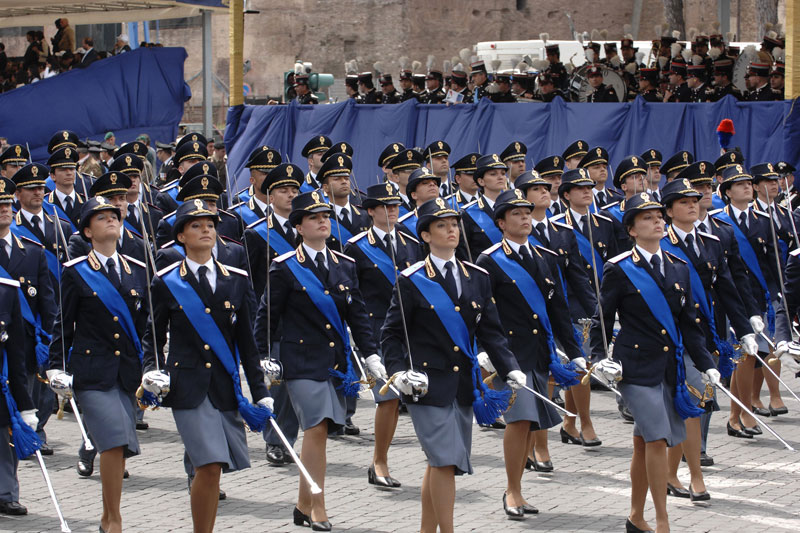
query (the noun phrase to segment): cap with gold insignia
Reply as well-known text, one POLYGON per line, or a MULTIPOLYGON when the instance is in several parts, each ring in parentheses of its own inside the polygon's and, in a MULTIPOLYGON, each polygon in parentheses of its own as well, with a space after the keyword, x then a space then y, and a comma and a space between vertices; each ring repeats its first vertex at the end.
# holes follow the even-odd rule
POLYGON ((737 150, 731 150, 721 155, 714 163, 715 170, 717 174, 722 174, 723 170, 734 165, 743 165, 745 160, 741 152, 737 150))
POLYGON ((389 166, 393 171, 408 170, 414 170, 422 166, 423 158, 422 154, 415 150, 407 149, 401 152, 389 162, 389 166))
POLYGON ((673 155, 665 162, 661 165, 660 172, 665 175, 678 170, 681 170, 687 167, 695 161, 694 156, 689 152, 685 150, 681 150, 673 155))
POLYGON ((349 144, 345 142, 336 142, 322 155, 321 160, 323 163, 334 154, 338 154, 341 153, 346 155, 351 158, 353 157, 354 151, 353 147, 349 144))
POLYGON ((613 179, 613 183, 615 187, 620 188, 625 179, 633 175, 640 174, 646 174, 647 170, 642 159, 637 156, 627 156, 618 164, 613 179))
POLYGON ((324 135, 319 135, 314 137, 313 137, 306 143, 301 152, 302 157, 306 158, 314 153, 327 151, 333 144, 330 138, 324 135))
POLYGON ((192 179, 178 191, 177 200, 185 202, 196 199, 201 199, 216 202, 223 191, 222 185, 216 177, 203 174, 192 179))
POLYGON ((204 135, 196 132, 192 132, 185 135, 178 141, 175 148, 176 150, 188 143, 197 143, 202 145, 206 148, 208 141, 204 135))
POLYGON ((530 187, 539 185, 544 186, 550 191, 552 187, 552 184, 542 177, 540 173, 535 170, 530 171, 526 171, 517 178, 514 183, 514 188, 520 190, 525 194, 530 187))
POLYGON ((780 176, 772 163, 760 163, 750 167, 750 173, 753 177, 754 184, 762 180, 778 180, 780 176))
POLYGON ((574 157, 582 157, 586 155, 590 144, 583 140, 576 140, 565 149, 562 155, 563 160, 568 160, 574 157))
POLYGON ((257 170, 266 173, 275 168, 282 163, 282 159, 278 151, 269 147, 269 146, 264 145, 252 151, 245 166, 245 167, 251 169, 257 170))
POLYGON ((720 195, 724 195, 726 192, 735 182, 748 181, 752 182, 753 178, 741 164, 736 164, 729 166, 721 172, 723 181, 720 183, 719 190, 720 195))
POLYGON ((303 217, 313 214, 325 212, 331 214, 334 210, 331 204, 325 201, 323 192, 320 190, 315 190, 296 196, 292 201, 292 210, 289 217, 289 221, 292 226, 298 226, 302 221, 303 217))
POLYGON ((692 184, 688 178, 677 178, 664 185, 661 189, 661 202, 666 207, 670 207, 675 200, 683 198, 695 198, 700 199, 703 195, 693 188, 692 184))
POLYGON ((143 160, 146 159, 148 153, 148 149, 146 145, 139 141, 133 141, 135 142, 130 142, 123 145, 116 150, 114 154, 115 159, 120 156, 124 154, 131 154, 137 156, 143 160))
POLYGON ((565 171, 562 176, 562 181, 558 189, 558 193, 560 197, 563 197, 564 193, 569 191, 575 187, 594 187, 595 183, 590 177, 588 171, 582 167, 565 171))
POLYGON ((121 154, 117 154, 114 158, 113 162, 109 170, 126 173, 141 173, 144 168, 144 159, 130 153, 125 153, 121 154))
POLYGON ((78 231, 81 237, 87 242, 91 240, 85 235, 83 230, 89 226, 92 218, 99 213, 105 211, 111 211, 115 213, 118 220, 121 220, 121 213, 119 209, 108 202, 106 198, 102 196, 94 196, 82 204, 81 212, 78 231))
POLYGON ((714 164, 709 161, 697 161, 684 169, 676 176, 676 180, 688 179, 692 185, 708 184, 712 183, 715 170, 714 164))
POLYGON ((435 181, 438 187, 441 183, 441 178, 435 175, 426 167, 421 167, 421 168, 414 170, 409 177, 406 189, 406 195, 410 196, 413 191, 415 191, 417 186, 425 180, 431 180, 435 181))
POLYGON ((449 144, 442 140, 438 140, 431 143, 427 146, 423 152, 424 158, 427 160, 433 157, 438 157, 442 156, 449 157, 451 150, 449 144))
POLYGON ((182 232, 186 223, 198 218, 209 218, 214 222, 215 229, 219 222, 219 215, 211 211, 207 202, 202 199, 197 198, 186 202, 179 206, 176 212, 175 222, 172 228, 172 238, 179 244, 183 244, 177 239, 177 235, 182 232))
POLYGON ((642 192, 634 195, 625 201, 625 209, 623 213, 622 225, 627 226, 632 224, 636 215, 646 211, 655 210, 660 210, 663 216, 665 213, 665 209, 663 205, 657 201, 650 195, 646 192, 642 192))
POLYGON ((609 160, 607 150, 602 147, 593 147, 584 155, 579 164, 582 169, 592 165, 599 164, 607 165, 609 160))
POLYGON ((460 219, 460 214, 447 204, 445 200, 440 197, 435 198, 425 202, 417 208, 417 212, 418 220, 416 228, 417 235, 421 240, 421 233, 428 230, 429 226, 434 220, 439 219, 453 217, 460 219))
POLYGON ((0 155, 0 167, 8 165, 19 167, 21 167, 28 163, 29 157, 29 153, 26 147, 18 144, 12 144, 0 155))
POLYGON ((14 202, 14 193, 16 189, 16 185, 12 180, 2 176, 0 176, 0 204, 10 204, 14 202))
POLYGON ((66 130, 60 130, 53 135, 48 143, 48 153, 51 154, 60 148, 65 147, 77 148, 77 145, 79 138, 76 133, 66 130))
POLYGON ((353 166, 351 158, 346 153, 335 153, 328 155, 326 151, 327 156, 318 173, 317 178, 322 184, 328 178, 333 177, 346 176, 350 176, 353 166))
POLYGON ((648 149, 640 155, 640 157, 645 165, 649 167, 652 166, 660 167, 662 163, 662 156, 661 152, 655 149, 648 149))
POLYGON ((498 154, 489 154, 481 157, 477 160, 476 165, 477 168, 473 176, 476 181, 483 176, 485 172, 491 169, 498 169, 506 171, 508 170, 507 165, 501 161, 498 154))
POLYGON ((213 176, 217 182, 218 180, 218 172, 216 167, 211 161, 202 161, 191 166, 181 177, 178 183, 179 187, 183 187, 196 177, 203 175, 213 176))
POLYGON ((290 186, 298 188, 302 187, 303 173, 299 166, 289 163, 283 163, 270 170, 260 187, 262 193, 268 194, 273 189, 290 186))
POLYGON ((503 216, 508 210, 520 207, 527 208, 532 210, 535 206, 527 200, 525 193, 521 190, 516 188, 504 191, 497 197, 494 209, 494 221, 504 217, 503 216))
POLYGON ((31 163, 26 165, 19 170, 11 177, 17 188, 31 188, 44 187, 46 183, 45 181, 49 175, 50 170, 47 166, 37 163, 31 163))
POLYGON ((370 208, 374 208, 383 205, 387 206, 400 205, 402 200, 396 187, 390 181, 385 183, 370 185, 367 189, 367 193, 362 199, 362 205, 365 209, 370 208))
POLYGON ((76 168, 79 157, 76 147, 66 146, 55 150, 49 158, 47 164, 51 169, 60 168, 76 168))
POLYGON ((507 146, 500 154, 500 158, 503 162, 507 163, 511 161, 524 161, 527 153, 527 146, 523 143, 519 141, 514 141, 507 146))
POLYGON ((564 169, 564 158, 556 155, 547 157, 538 162, 533 169, 541 176, 546 176, 559 173, 563 173, 564 169))
POLYGON ((90 197, 99 196, 107 197, 122 194, 127 194, 128 190, 132 184, 131 180, 127 175, 122 172, 115 171, 111 171, 99 177, 92 185, 89 191, 90 197))
POLYGON ((463 173, 464 174, 473 174, 477 169, 477 160, 481 157, 481 153, 470 153, 457 160, 452 166, 453 170, 455 174, 463 173))
POLYGON ((405 146, 400 143, 391 143, 385 147, 379 156, 378 161, 378 166, 382 168, 387 166, 393 158, 401 152, 406 150, 405 146))
POLYGON ((208 158, 208 154, 206 144, 198 141, 194 141, 190 142, 186 142, 178 147, 174 156, 173 159, 177 165, 186 160, 205 160, 208 158))

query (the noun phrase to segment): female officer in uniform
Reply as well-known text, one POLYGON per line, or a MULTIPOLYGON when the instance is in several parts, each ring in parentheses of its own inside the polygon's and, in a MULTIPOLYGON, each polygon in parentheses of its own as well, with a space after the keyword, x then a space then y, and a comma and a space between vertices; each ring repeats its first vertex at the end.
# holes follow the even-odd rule
MULTIPOLYGON (((322 191, 315 190, 293 198, 289 221, 303 241, 297 248, 274 259, 270 271, 270 283, 260 305, 256 320, 259 337, 263 328, 269 327, 274 339, 281 321, 280 353, 284 379, 291 402, 303 431, 301 460, 319 486, 324 489, 327 434, 345 426, 345 397, 357 397, 360 387, 348 331, 349 326, 361 352, 371 354, 366 360, 367 371, 375 378, 386 378, 385 370, 376 351, 369 320, 359 288, 355 263, 352 258, 328 248, 325 241, 330 237, 332 206, 323 200, 322 191), (270 310, 270 324, 266 320, 268 305, 270 310)), ((294 510, 294 524, 299 525, 309 524, 314 531, 329 531, 331 527, 325 507, 324 494, 312 495, 308 483, 301 477, 297 504, 294 510)))
POLYGON ((195 532, 210 533, 214 527, 218 503, 220 473, 234 471, 250 467, 244 422, 254 431, 261 431, 272 406, 264 381, 252 330, 250 303, 250 287, 246 272, 220 263, 213 258, 218 218, 201 199, 189 199, 177 209, 172 236, 185 250, 186 258, 160 271, 152 283, 153 312, 144 341, 145 349, 143 388, 156 396, 165 396, 163 405, 170 408, 195 475, 191 483, 191 510, 195 532), (256 406, 243 397, 239 374, 240 363, 256 406), (164 352, 168 331, 170 336, 169 357, 165 363, 164 352))
POLYGON ((490 277, 484 269, 455 259, 455 251, 459 242, 459 214, 447 206, 445 199, 435 198, 418 207, 417 233, 430 252, 424 260, 406 269, 398 280, 382 331, 381 343, 387 367, 393 374, 391 379, 405 398, 420 443, 429 461, 422 483, 421 533, 452 533, 456 474, 472 473, 470 458, 473 410, 479 423, 490 424, 506 409, 510 392, 489 390, 483 383, 474 343, 477 337, 500 376, 516 388, 524 384, 526 379, 508 347, 491 291, 490 277))
POLYGON ((626 522, 626 532, 650 531, 643 514, 648 488, 651 492, 656 512, 657 530, 661 533, 669 531, 666 503, 667 477, 667 446, 675 446, 686 438, 684 419, 698 416, 703 412, 693 404, 685 385, 684 343, 698 370, 705 374, 705 380, 714 384, 719 383, 719 374, 706 347, 703 333, 699 326, 690 287, 687 265, 675 256, 661 250, 660 243, 664 233, 664 207, 645 192, 627 199, 622 223, 635 243, 633 249, 609 260, 605 265, 599 304, 601 315, 595 316, 591 333, 592 348, 596 358, 604 357, 608 347, 604 345, 604 339, 611 339, 615 316, 618 312, 621 326, 616 338, 612 356, 622 364, 623 374, 619 389, 635 420, 633 443, 634 447, 630 470, 631 484, 631 512, 626 522), (604 335, 600 329, 601 319, 605 329, 604 335))
POLYGON ((62 281, 62 310, 57 317, 50 349, 50 369, 47 373, 52 388, 58 392, 72 388, 82 411, 85 424, 100 455, 103 513, 100 526, 100 532, 117 533, 123 531, 120 506, 125 460, 141 452, 135 430, 136 402, 134 395, 141 378, 142 350, 139 340, 146 326, 146 280, 143 264, 117 252, 121 221, 120 211, 101 196, 96 196, 82 205, 79 231, 82 237, 91 242, 92 249, 89 254, 65 263, 62 281))

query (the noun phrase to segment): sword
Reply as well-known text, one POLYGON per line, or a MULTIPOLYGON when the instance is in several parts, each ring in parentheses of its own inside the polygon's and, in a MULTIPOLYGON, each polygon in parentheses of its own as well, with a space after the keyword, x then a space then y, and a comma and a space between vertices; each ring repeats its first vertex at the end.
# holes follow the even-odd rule
POLYGON ((572 417, 577 417, 577 415, 563 408, 545 396, 531 388, 523 384, 521 388, 528 391, 541 400, 553 407, 559 410, 564 412, 567 416, 572 417))
POLYGON ((800 397, 797 396, 780 377, 763 358, 757 354, 752 354, 762 363, 763 367, 767 369, 778 381, 791 395, 796 401, 800 402, 800 397))
POLYGON ((44 479, 48 489, 50 497, 52 501, 59 519, 60 520, 61 530, 64 533, 72 533, 63 515, 53 487, 46 467, 42 457, 41 452, 37 449, 35 453, 38 462, 44 479))
MULTIPOLYGON (((722 391, 745 412, 755 419, 756 418, 753 412, 748 408, 735 396, 725 387, 722 384, 718 383, 714 385, 722 391)), ((761 421, 761 425, 766 429, 786 447, 789 451, 797 451, 791 446, 782 438, 765 422, 761 421)))
POLYGON ((269 419, 275 431, 279 437, 300 471, 302 475, 310 486, 310 490, 312 494, 321 494, 322 490, 319 486, 313 479, 288 441, 273 416, 270 416, 269 419))

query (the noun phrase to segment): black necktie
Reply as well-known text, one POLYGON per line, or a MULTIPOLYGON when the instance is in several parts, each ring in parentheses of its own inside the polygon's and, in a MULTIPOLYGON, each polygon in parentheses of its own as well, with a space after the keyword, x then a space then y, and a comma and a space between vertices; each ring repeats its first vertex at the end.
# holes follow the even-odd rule
POLYGON ((445 265, 444 287, 453 302, 458 301, 458 290, 455 278, 454 271, 454 266, 452 262, 448 261, 445 265))
POLYGON ((203 294, 201 295, 205 301, 205 303, 210 303, 213 295, 213 291, 207 276, 208 271, 208 267, 203 265, 198 268, 197 273, 198 280, 201 291, 203 294))
POLYGON ((119 290, 121 286, 120 279, 116 269, 116 263, 112 258, 108 258, 106 262, 107 272, 108 277, 115 289, 119 290))
POLYGON ((588 225, 590 222, 587 214, 581 217, 577 220, 581 233, 589 240, 589 230, 588 225))
POLYGON ((329 273, 328 269, 325 264, 325 256, 324 252, 318 252, 316 257, 316 261, 317 267, 323 279, 327 281, 329 273))
POLYGON ((386 250, 391 254, 394 250, 393 241, 392 243, 391 235, 387 233, 384 237, 384 243, 386 247, 386 250))
POLYGON ((661 272, 661 260, 658 255, 654 254, 651 258, 650 263, 652 267, 653 273, 657 280, 662 286, 665 280, 664 276, 661 272))
POLYGON ((605 193, 601 191, 597 193, 597 203, 598 207, 603 207, 606 203, 605 197, 605 193))
POLYGON ((551 205, 551 212, 553 215, 557 215, 561 213, 561 208, 560 203, 556 202, 551 205))
POLYGON ((0 266, 7 270, 9 263, 9 255, 7 252, 7 241, 3 240, 0 243, 0 266))
POLYGON ((293 245, 295 242, 295 238, 294 231, 289 221, 288 220, 284 223, 284 227, 288 242, 293 245))
POLYGON ((691 234, 687 234, 685 238, 685 243, 689 257, 694 260, 698 260, 698 256, 695 250, 694 245, 694 236, 691 234))
POLYGON ((73 209, 73 201, 71 197, 67 196, 65 199, 65 211, 68 215, 68 216, 72 217, 73 209))
POLYGON ((134 223, 138 222, 137 211, 136 206, 133 204, 129 204, 128 207, 128 215, 127 215, 131 222, 134 223))
MULTIPOLYGON (((540 239, 542 243, 545 247, 550 247, 550 243, 546 231, 546 227, 544 222, 539 222, 536 226, 537 232, 539 233, 540 239)), ((523 249, 527 249, 524 246, 523 249)))
POLYGON ((536 265, 533 259, 527 246, 523 245, 519 249, 519 253, 522 258, 524 265, 530 270, 536 271, 536 265))
POLYGON ((743 229, 747 229, 747 213, 743 211, 743 212, 740 213, 739 217, 739 221, 740 225, 743 229))
POLYGON ((705 224, 706 223, 700 223, 698 226, 699 231, 706 233, 708 233, 708 230, 705 224))
POLYGON ((343 225, 348 226, 349 226, 350 221, 349 216, 349 211, 346 209, 342 209, 342 210, 340 214, 340 220, 343 225))
POLYGON ((41 244, 45 244, 45 237, 43 232, 41 228, 41 220, 38 215, 34 215, 31 219, 32 230, 34 234, 41 240, 41 244))

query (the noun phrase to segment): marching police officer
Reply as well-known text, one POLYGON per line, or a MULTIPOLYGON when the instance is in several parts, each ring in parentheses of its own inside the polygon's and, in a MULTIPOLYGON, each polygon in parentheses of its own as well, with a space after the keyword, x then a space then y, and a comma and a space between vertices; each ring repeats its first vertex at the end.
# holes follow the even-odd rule
POLYGON ((625 198, 608 204, 600 212, 612 220, 614 224, 618 250, 628 249, 632 245, 626 230, 622 224, 623 214, 626 200, 639 193, 645 192, 647 188, 645 184, 647 172, 642 160, 636 156, 628 156, 619 163, 614 174, 613 181, 615 187, 622 190, 625 198))
POLYGON ((619 191, 606 187, 609 160, 608 153, 604 147, 596 147, 587 151, 580 161, 578 166, 586 170, 588 175, 595 183, 595 187, 593 191, 593 195, 595 202, 595 210, 599 210, 610 203, 622 199, 622 195, 619 191))
MULTIPOLYGON (((190 133, 181 138, 176 146, 176 151, 172 161, 174 166, 180 174, 179 178, 183 176, 189 169, 197 163, 206 161, 208 158, 207 146, 208 142, 203 135, 196 133, 190 133)), ((180 188, 179 179, 167 183, 161 187, 160 192, 156 195, 155 205, 165 213, 173 213, 177 208, 179 204, 177 197, 180 188)))
POLYGON ((441 183, 440 178, 430 172, 428 168, 423 167, 413 171, 406 186, 406 190, 415 207, 416 208, 400 218, 398 223, 411 232, 416 232, 416 228, 418 221, 418 216, 416 207, 431 199, 438 197, 441 183))
POLYGON ((78 157, 77 150, 68 146, 54 152, 48 160, 48 165, 55 188, 46 196, 47 202, 54 207, 55 211, 60 217, 70 221, 76 229, 79 223, 81 207, 88 194, 88 188, 82 197, 75 189, 76 180, 75 180, 78 157))
POLYGON ((507 165, 501 161, 497 154, 491 154, 480 157, 476 162, 476 169, 473 178, 478 186, 480 193, 477 199, 462 208, 464 233, 463 240, 467 248, 464 254, 460 253, 460 257, 476 257, 484 250, 500 241, 503 236, 494 224, 493 210, 496 199, 507 187, 506 173, 508 169, 507 165))
POLYGON ((328 241, 329 247, 342 251, 346 242, 355 235, 369 228, 370 224, 369 216, 353 204, 351 196, 351 175, 353 163, 351 157, 345 153, 337 152, 327 156, 320 170, 319 178, 322 185, 322 190, 332 204, 335 212, 331 220, 331 234, 328 241))
POLYGON ((457 188, 454 193, 446 198, 449 205, 455 209, 459 210, 476 199, 478 194, 478 186, 474 179, 474 174, 477 169, 477 161, 480 157, 480 153, 469 153, 455 162, 452 167, 454 172, 453 181, 457 188))

